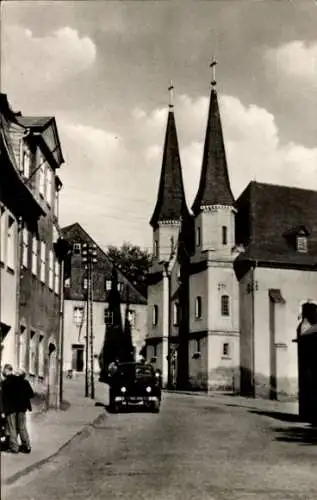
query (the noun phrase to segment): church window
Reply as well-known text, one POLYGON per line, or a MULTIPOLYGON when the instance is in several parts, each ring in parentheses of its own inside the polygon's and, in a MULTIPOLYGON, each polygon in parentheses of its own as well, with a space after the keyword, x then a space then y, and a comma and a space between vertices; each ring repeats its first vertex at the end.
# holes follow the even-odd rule
POLYGON ((196 231, 196 246, 200 246, 201 244, 201 229, 199 226, 196 231))
POLYGON ((200 319, 202 316, 202 300, 201 296, 197 296, 195 302, 195 317, 196 319, 200 319))
POLYGON ((227 245, 228 241, 227 228, 228 230, 227 226, 222 226, 222 243, 223 245, 227 245))
POLYGON ((153 313, 152 322, 153 326, 157 326, 158 322, 158 307, 159 306, 155 305, 153 307, 153 313))
POLYGON ((305 236, 297 236, 297 251, 303 253, 307 253, 307 237, 305 236))
POLYGON ((228 356, 230 355, 230 352, 229 343, 223 343, 223 356, 229 357, 228 356))
POLYGON ((227 295, 222 295, 221 298, 221 315, 224 316, 228 316, 230 315, 229 300, 229 296, 227 295))
POLYGON ((112 281, 110 280, 106 280, 105 284, 106 288, 106 291, 110 291, 112 287, 112 281))
POLYGON ((173 324, 174 326, 178 326, 179 324, 179 304, 175 302, 173 305, 173 324))
POLYGON ((159 249, 158 242, 156 239, 154 242, 154 255, 157 259, 159 254, 159 249))
POLYGON ((197 347, 196 348, 196 352, 199 353, 201 352, 200 339, 197 339, 196 342, 197 347))

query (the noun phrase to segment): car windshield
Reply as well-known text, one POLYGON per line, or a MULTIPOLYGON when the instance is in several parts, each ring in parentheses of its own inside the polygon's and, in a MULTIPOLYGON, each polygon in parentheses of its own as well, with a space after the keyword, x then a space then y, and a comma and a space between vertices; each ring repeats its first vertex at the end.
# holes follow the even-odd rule
POLYGON ((118 373, 122 376, 132 378, 134 377, 139 378, 145 376, 152 376, 154 372, 152 366, 150 365, 146 365, 124 364, 120 364, 118 367, 118 373))

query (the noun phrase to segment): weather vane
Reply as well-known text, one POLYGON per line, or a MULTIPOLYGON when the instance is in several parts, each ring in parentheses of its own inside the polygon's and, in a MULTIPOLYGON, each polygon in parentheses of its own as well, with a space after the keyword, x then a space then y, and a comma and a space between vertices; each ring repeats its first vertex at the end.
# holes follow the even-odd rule
POLYGON ((214 88, 215 87, 217 82, 216 81, 216 68, 217 62, 215 58, 215 56, 213 56, 213 58, 210 64, 210 68, 212 68, 212 79, 211 84, 214 88))
POLYGON ((169 108, 173 108, 174 106, 174 88, 172 80, 171 80, 169 88, 168 86, 169 96, 169 108))

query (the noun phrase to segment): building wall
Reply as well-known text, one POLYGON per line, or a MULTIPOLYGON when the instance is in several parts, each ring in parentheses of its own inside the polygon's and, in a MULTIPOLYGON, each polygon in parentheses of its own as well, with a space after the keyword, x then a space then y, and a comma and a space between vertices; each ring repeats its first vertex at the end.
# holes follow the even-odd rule
POLYGON ((16 302, 17 280, 18 276, 17 271, 17 255, 16 251, 17 237, 17 223, 16 219, 10 211, 6 207, 2 206, 0 216, 0 300, 1 322, 11 327, 2 344, 3 346, 1 364, 9 363, 15 366, 16 356, 16 302), (12 227, 12 246, 14 250, 14 259, 8 258, 8 242, 7 238, 8 216, 12 217, 14 220, 12 227))
MULTIPOLYGON (((36 227, 31 227, 25 224, 19 240, 20 251, 21 274, 19 294, 19 317, 17 351, 18 365, 25 370, 33 381, 36 392, 46 395, 48 406, 57 406, 59 398, 59 382, 60 344, 59 340, 60 330, 60 265, 55 255, 54 244, 58 240, 59 232, 56 214, 58 208, 53 204, 57 203, 55 192, 55 172, 46 161, 43 165, 52 172, 51 184, 45 176, 46 195, 41 194, 39 171, 33 176, 32 191, 39 200, 45 212, 45 216, 40 218, 36 227), (37 258, 33 257, 34 238, 36 238, 37 258), (45 252, 41 255, 41 248, 43 242, 45 246, 45 252), (32 266, 33 259, 36 260, 36 270, 32 266), (41 266, 45 270, 42 276, 41 266), (27 248, 23 242, 27 240, 27 248), (41 265, 42 257, 45 264, 41 265)), ((38 149, 34 153, 31 171, 44 160, 38 149)))
POLYGON ((235 236, 234 232, 235 228, 234 223, 234 213, 232 207, 211 207, 210 210, 201 212, 195 219, 196 237, 197 239, 197 228, 200 227, 201 235, 201 245, 197 247, 197 250, 201 249, 203 251, 210 249, 221 252, 221 255, 230 255, 231 250, 235 243, 235 236), (223 246, 222 239, 222 228, 223 226, 227 227, 227 244, 223 246))
MULTIPOLYGON (((86 302, 79 300, 65 300, 64 307, 64 355, 63 370, 65 371, 73 369, 72 360, 73 352, 72 345, 85 346, 86 326, 86 302), (74 307, 84 307, 83 322, 77 325, 74 318, 74 307)), ((104 312, 108 305, 106 302, 93 302, 93 321, 94 343, 94 352, 97 356, 95 360, 95 371, 99 371, 98 357, 102 348, 105 336, 105 321, 104 312)), ((135 322, 132 326, 132 341, 137 354, 143 346, 146 332, 147 320, 147 306, 140 304, 130 304, 129 309, 135 311, 135 322)), ((124 325, 124 317, 126 309, 126 304, 121 304, 122 321, 124 325)), ((85 368, 85 356, 84 360, 83 371, 85 368)))
POLYGON ((240 321, 240 388, 242 395, 248 396, 251 395, 252 388, 253 366, 253 295, 247 292, 248 283, 252 282, 252 271, 248 271, 239 282, 239 299, 240 321))
POLYGON ((189 291, 190 289, 190 333, 200 331, 204 331, 208 330, 208 299, 209 301, 208 292, 208 275, 205 271, 198 273, 190 275, 189 291), (202 301, 202 311, 201 318, 195 318, 195 301, 198 296, 200 296, 202 301))
POLYGON ((155 245, 153 248, 153 254, 158 261, 168 261, 170 257, 172 248, 172 238, 175 246, 178 239, 180 224, 176 223, 172 224, 172 223, 165 224, 159 223, 159 227, 154 231, 153 238, 153 246, 155 241, 157 240, 159 252, 157 257, 155 254, 155 245))
POLYGON ((163 337, 163 280, 162 280, 148 287, 148 307, 147 330, 147 338, 159 337, 163 337), (158 320, 156 325, 153 325, 153 309, 156 304, 158 307, 158 320))
POLYGON ((260 268, 255 268, 254 278, 257 282, 259 289, 254 292, 255 302, 254 332, 255 340, 255 366, 256 394, 267 396, 269 392, 270 368, 270 326, 269 322, 270 310, 269 289, 280 289, 282 296, 285 300, 285 305, 277 304, 278 310, 276 316, 276 344, 284 344, 285 348, 279 353, 280 362, 279 367, 281 378, 287 377, 287 384, 280 380, 285 391, 291 396, 296 396, 298 389, 298 377, 297 344, 291 341, 296 338, 296 329, 299 323, 299 315, 301 311, 301 306, 304 302, 317 299, 317 276, 316 272, 260 268), (284 372, 282 369, 284 364, 284 372))
POLYGON ((199 340, 193 338, 189 340, 189 380, 190 388, 194 390, 197 389, 208 389, 208 336, 206 335, 199 340))

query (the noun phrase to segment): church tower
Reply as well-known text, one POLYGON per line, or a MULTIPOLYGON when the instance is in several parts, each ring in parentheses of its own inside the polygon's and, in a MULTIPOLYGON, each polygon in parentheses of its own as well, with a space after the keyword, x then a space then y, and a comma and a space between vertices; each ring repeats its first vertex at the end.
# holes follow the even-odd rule
POLYGON ((195 223, 195 248, 190 267, 190 324, 189 347, 189 380, 191 384, 208 389, 232 388, 239 367, 239 307, 238 286, 233 267, 233 261, 237 255, 235 249, 235 204, 230 185, 216 86, 215 71, 216 61, 212 60, 211 66, 213 74, 200 180, 198 190, 192 207, 195 223))
POLYGON ((215 71, 216 60, 211 63, 213 71, 213 78, 211 84, 211 91, 206 134, 205 141, 201 174, 198 191, 192 207, 195 218, 195 225, 196 251, 210 250, 222 255, 225 254, 229 255, 234 245, 234 212, 234 198, 231 190, 228 172, 218 100, 216 88, 215 71))
POLYGON ((173 85, 171 84, 169 88, 170 96, 169 110, 166 131, 160 180, 156 205, 150 223, 153 229, 153 254, 155 263, 169 260, 178 239, 182 217, 188 217, 189 212, 186 204, 179 151, 178 141, 175 121, 173 101, 173 85))
MULTIPOLYGON (((174 314, 175 308, 180 311, 180 301, 172 305, 172 298, 178 287, 181 274, 181 264, 184 260, 180 255, 179 247, 181 243, 182 252, 186 252, 190 237, 189 232, 192 220, 186 203, 181 166, 173 103, 173 84, 169 86, 170 100, 160 180, 156 205, 150 223, 153 229, 153 264, 148 273, 148 336, 146 341, 147 347, 146 351, 148 360, 161 370, 163 384, 165 388, 175 376, 176 370, 175 354, 176 350, 172 347, 172 335, 177 335, 178 326, 184 324, 186 317, 180 313, 174 314), (180 318, 175 325, 176 316, 180 318)), ((187 359, 185 345, 182 350, 181 363, 186 368, 187 359)))

